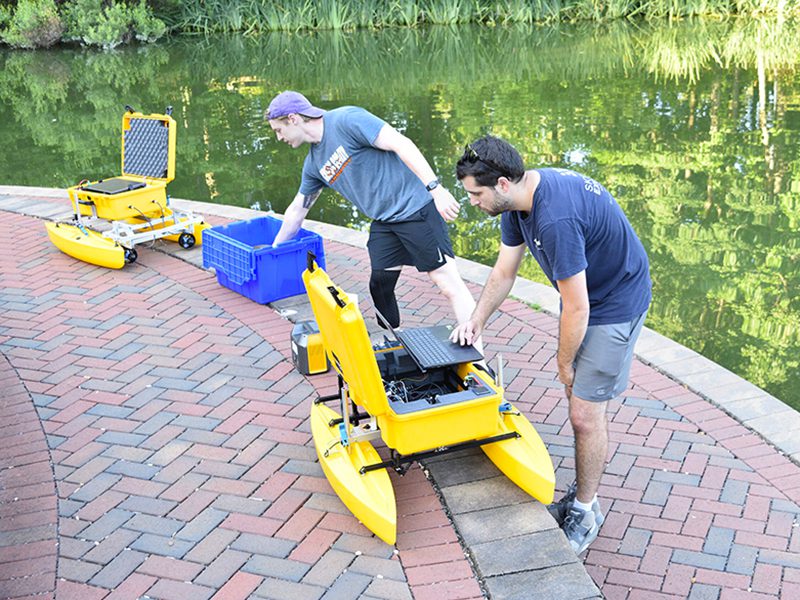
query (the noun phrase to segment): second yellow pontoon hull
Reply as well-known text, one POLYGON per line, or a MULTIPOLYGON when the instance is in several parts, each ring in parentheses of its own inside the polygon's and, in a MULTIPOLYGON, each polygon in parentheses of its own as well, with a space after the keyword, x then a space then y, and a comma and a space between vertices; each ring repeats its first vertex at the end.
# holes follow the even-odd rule
POLYGON ((501 420, 499 434, 515 431, 521 436, 482 446, 482 450, 489 458, 506 476, 527 493, 546 505, 553 502, 555 483, 555 475, 552 461, 544 443, 528 419, 515 411, 512 406, 511 410, 501 413, 501 420))
POLYGON ((84 262, 108 268, 121 269, 126 264, 124 247, 95 231, 69 224, 47 222, 46 226, 49 238, 54 245, 66 254, 84 262))
POLYGON ((311 429, 319 460, 327 479, 338 496, 355 517, 380 538, 392 546, 396 541, 396 524, 397 520, 395 499, 391 481, 385 468, 361 474, 360 469, 365 466, 382 462, 381 458, 371 444, 365 441, 354 442, 345 448, 341 443, 338 425, 330 425, 331 420, 339 418, 338 414, 323 404, 313 404, 311 411, 311 429))

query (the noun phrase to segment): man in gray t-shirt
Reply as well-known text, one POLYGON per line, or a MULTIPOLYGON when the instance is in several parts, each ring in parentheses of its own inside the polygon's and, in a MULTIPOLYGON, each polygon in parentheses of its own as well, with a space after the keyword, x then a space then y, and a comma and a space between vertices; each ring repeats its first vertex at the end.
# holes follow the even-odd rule
POLYGON ((418 177, 408 169, 397 153, 380 150, 372 146, 386 123, 362 108, 347 106, 325 112, 322 118, 324 129, 323 137, 319 143, 312 143, 304 162, 300 194, 313 195, 325 186, 330 187, 352 202, 361 212, 374 220, 391 222, 407 220, 416 212, 431 201, 431 194, 418 177))
POLYGON ((475 301, 458 273, 445 221, 453 221, 458 215, 459 205, 450 192, 441 186, 434 172, 415 144, 391 126, 362 108, 348 106, 326 111, 315 107, 300 93, 289 91, 277 95, 271 102, 266 115, 278 139, 296 148, 309 143, 310 148, 304 163, 300 188, 286 212, 281 228, 274 241, 274 246, 293 238, 324 187, 332 187, 372 220, 368 244, 371 265, 370 292, 376 307, 394 327, 400 320, 394 289, 403 265, 414 265, 420 272, 426 272, 450 302, 458 323, 466 322, 475 307, 475 301))

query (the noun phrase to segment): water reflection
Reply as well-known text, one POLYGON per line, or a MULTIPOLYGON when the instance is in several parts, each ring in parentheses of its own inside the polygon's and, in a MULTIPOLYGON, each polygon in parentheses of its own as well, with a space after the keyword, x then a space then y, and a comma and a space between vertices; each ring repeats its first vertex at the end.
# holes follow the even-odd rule
MULTIPOLYGON (((82 178, 104 176, 119 169, 119 119, 125 103, 150 112, 173 104, 179 126, 177 179, 169 188, 174 196, 283 211, 297 187, 303 155, 277 143, 260 115, 273 94, 288 87, 304 91, 323 107, 357 103, 382 116, 416 140, 449 187, 454 185, 453 166, 465 141, 487 132, 505 137, 522 151, 528 165, 573 166, 605 183, 618 197, 651 254, 655 297, 648 323, 657 330, 705 354, 798 407, 800 392, 789 384, 800 375, 800 246, 798 242, 800 109, 800 29, 789 23, 749 21, 745 22, 691 22, 654 28, 612 23, 596 28, 473 28, 272 35, 255 38, 185 38, 150 47, 101 53, 78 50, 0 53, 0 182, 64 187, 82 178)), ((457 253, 489 264, 496 256, 497 222, 467 207, 452 230, 457 253)), ((345 201, 330 192, 316 206, 311 217, 362 229, 367 222, 345 201)), ((524 274, 541 281, 537 266, 528 260, 524 274)))

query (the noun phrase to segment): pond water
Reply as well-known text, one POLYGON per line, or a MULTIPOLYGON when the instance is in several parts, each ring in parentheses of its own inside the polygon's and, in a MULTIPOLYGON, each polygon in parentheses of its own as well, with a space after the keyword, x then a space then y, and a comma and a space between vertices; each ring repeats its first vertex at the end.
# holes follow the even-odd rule
MULTIPOLYGON (((168 188, 174 197, 283 211, 297 189, 304 152, 278 143, 261 117, 272 95, 284 89, 298 89, 325 108, 349 103, 364 106, 413 138, 457 197, 466 196, 455 184, 454 164, 465 143, 486 132, 502 136, 519 148, 529 166, 574 167, 600 181, 617 195, 651 257, 654 297, 647 325, 744 376, 795 407, 800 407, 800 235, 800 29, 789 22, 695 22, 647 27, 613 22, 600 27, 428 29, 270 35, 253 38, 180 37, 157 45, 102 52, 74 49, 32 52, 0 50, 0 183, 62 187, 119 173, 120 119, 126 103, 147 113, 173 106, 178 126, 177 178, 168 188)), ((457 254, 491 265, 497 252, 498 222, 465 205, 451 230, 457 254)), ((364 230, 368 222, 340 197, 326 191, 309 216, 316 219, 364 230)), ((534 261, 526 258, 523 275, 545 281, 534 261)))

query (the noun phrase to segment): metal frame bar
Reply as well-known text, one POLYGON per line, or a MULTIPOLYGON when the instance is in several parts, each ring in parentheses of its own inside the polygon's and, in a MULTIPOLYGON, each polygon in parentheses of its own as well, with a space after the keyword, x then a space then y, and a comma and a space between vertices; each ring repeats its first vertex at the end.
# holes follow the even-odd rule
POLYGON ((81 215, 75 206, 73 223, 79 227, 93 230, 124 247, 132 248, 139 244, 160 239, 170 235, 185 233, 194 233, 194 225, 202 223, 204 218, 190 211, 178 210, 168 206, 173 213, 169 215, 153 216, 145 215, 141 223, 132 224, 121 220, 111 220, 99 218, 96 212, 96 207, 92 204, 92 216, 81 215), (100 224, 110 225, 110 229, 104 229, 100 224), (163 225, 165 226, 153 229, 153 226, 163 225), (139 231, 145 229, 148 231, 139 231))
POLYGON ((172 215, 151 218, 147 217, 141 224, 132 224, 119 221, 109 221, 113 228, 102 235, 123 245, 128 244, 134 246, 143 242, 152 241, 171 235, 182 233, 192 233, 194 224, 202 222, 202 218, 190 212, 173 210, 172 215), (169 223, 173 224, 155 229, 150 228, 159 225, 169 223), (138 232, 142 229, 148 229, 148 231, 138 232))

